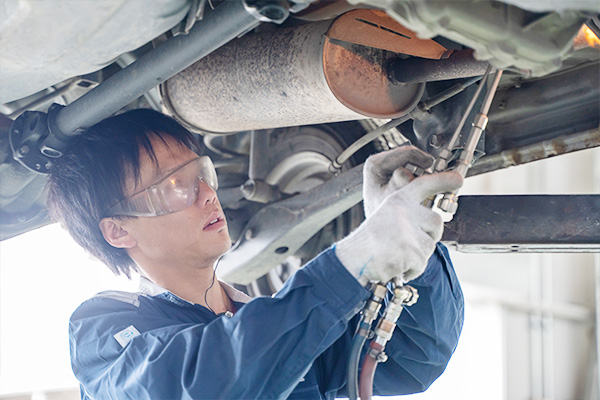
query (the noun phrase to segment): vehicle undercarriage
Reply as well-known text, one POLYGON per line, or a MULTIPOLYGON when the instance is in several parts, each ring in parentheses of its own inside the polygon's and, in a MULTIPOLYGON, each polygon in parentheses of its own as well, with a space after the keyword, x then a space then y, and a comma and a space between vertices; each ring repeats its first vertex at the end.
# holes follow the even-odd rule
MULTIPOLYGON (((394 0, 340 1, 187 1, 153 2, 153 7, 117 0, 100 4, 22 1, 7 1, 0 29, 3 53, 0 57, 0 193, 1 239, 6 239, 51 222, 45 210, 45 175, 75 134, 121 109, 149 107, 165 112, 202 137, 216 165, 220 181, 219 197, 225 210, 234 247, 222 260, 218 270, 226 280, 249 286, 254 293, 272 293, 302 263, 362 222, 360 166, 369 154, 410 143, 438 158, 462 120, 472 100, 488 65, 505 71, 489 111, 489 121, 469 174, 476 175, 600 145, 600 27, 597 1, 398 1, 394 0)), ((599 251, 600 221, 583 215, 600 215, 600 199, 594 195, 581 197, 466 199, 453 222, 447 224, 445 241, 467 251, 599 251), (562 218, 543 222, 533 216, 528 224, 539 222, 538 235, 516 229, 500 237, 505 228, 537 209, 562 218), (471 233, 485 220, 490 237, 471 233), (487 221, 493 207, 504 210, 500 219, 487 221), (556 210, 574 210, 568 215, 556 210)), ((467 124, 452 151, 454 158, 461 152, 469 129, 467 124)))

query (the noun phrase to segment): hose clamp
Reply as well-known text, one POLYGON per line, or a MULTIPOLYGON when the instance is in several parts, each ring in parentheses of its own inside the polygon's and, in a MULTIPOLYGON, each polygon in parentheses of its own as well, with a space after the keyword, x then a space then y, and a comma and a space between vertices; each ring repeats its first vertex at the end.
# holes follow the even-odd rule
POLYGON ((377 349, 370 348, 368 352, 368 355, 374 359, 379 363, 386 362, 388 358, 388 355, 382 351, 381 351, 377 349))

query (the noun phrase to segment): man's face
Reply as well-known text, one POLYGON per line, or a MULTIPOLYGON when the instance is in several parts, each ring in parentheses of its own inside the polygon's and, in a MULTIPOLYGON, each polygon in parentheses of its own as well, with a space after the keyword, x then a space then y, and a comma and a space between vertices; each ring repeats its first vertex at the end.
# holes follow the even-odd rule
MULTIPOLYGON (((135 240, 136 246, 130 250, 132 256, 138 262, 164 263, 165 266, 182 264, 191 267, 212 265, 214 261, 228 250, 231 244, 224 214, 216 194, 205 182, 199 181, 198 198, 190 207, 170 214, 152 217, 141 217, 129 219, 125 222, 126 228, 135 240)), ((166 144, 156 136, 151 139, 158 164, 158 169, 148 155, 143 152, 140 157, 140 180, 137 184, 131 176, 127 180, 127 189, 125 194, 129 196, 152 185, 169 171, 197 157, 194 152, 167 136, 165 138, 166 144)))

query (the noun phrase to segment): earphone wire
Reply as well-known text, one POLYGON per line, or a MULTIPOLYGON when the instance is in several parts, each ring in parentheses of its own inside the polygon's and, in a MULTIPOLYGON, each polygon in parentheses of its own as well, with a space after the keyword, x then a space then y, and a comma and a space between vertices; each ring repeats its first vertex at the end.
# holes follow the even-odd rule
POLYGON ((216 274, 216 271, 219 265, 221 258, 221 256, 217 261, 217 262, 214 269, 213 270, 213 274, 212 281, 210 285, 206 290, 204 296, 204 301, 206 305, 207 308, 214 314, 216 314, 214 310, 212 309, 208 303, 207 298, 208 291, 214 286, 216 274))

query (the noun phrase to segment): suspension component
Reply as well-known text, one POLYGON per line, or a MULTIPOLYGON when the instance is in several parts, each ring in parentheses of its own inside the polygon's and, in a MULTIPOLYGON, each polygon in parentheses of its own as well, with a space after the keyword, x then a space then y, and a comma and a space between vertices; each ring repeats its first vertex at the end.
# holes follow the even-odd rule
POLYGON ((247 200, 260 203, 267 204, 281 199, 281 193, 276 185, 271 185, 261 180, 252 179, 248 179, 240 188, 242 194, 247 200))

